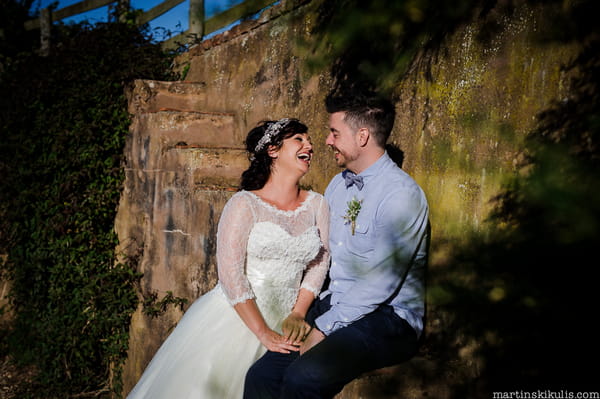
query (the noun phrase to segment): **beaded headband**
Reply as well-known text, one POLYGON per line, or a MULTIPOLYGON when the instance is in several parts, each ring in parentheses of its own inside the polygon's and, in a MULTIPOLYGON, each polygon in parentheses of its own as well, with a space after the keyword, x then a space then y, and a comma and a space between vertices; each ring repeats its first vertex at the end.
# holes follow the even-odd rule
POLYGON ((253 152, 257 152, 264 148, 271 140, 275 136, 292 120, 289 118, 283 118, 269 125, 269 126, 265 131, 265 133, 258 142, 253 152))

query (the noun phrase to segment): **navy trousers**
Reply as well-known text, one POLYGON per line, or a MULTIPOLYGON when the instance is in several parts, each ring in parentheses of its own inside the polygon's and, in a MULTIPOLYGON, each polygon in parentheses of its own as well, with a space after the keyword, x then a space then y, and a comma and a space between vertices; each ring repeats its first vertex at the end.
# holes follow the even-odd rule
MULTIPOLYGON (((403 362, 414 356, 418 348, 418 340, 414 329, 403 319, 398 316, 390 306, 382 306, 375 311, 346 327, 339 329, 332 333, 324 340, 301 356, 296 352, 285 354, 269 351, 250 368, 246 376, 244 392, 244 399, 332 398, 348 383, 365 372, 403 362)), ((321 300, 317 298, 311 307, 306 317, 307 323, 314 324, 314 319, 330 308, 329 296, 321 300)))

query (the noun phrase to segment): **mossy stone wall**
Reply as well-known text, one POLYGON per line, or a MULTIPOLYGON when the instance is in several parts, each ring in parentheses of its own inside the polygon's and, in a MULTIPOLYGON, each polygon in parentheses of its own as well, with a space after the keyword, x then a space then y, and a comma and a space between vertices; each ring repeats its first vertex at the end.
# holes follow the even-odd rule
MULTIPOLYGON (((535 124, 537 113, 566 96, 568 77, 561 68, 577 54, 578 46, 543 42, 538 34, 545 21, 543 5, 535 8, 522 4, 509 16, 493 10, 486 17, 463 26, 436 50, 419 54, 402 80, 396 83, 401 100, 397 102, 397 119, 390 141, 404 152, 403 168, 422 185, 430 201, 434 238, 460 237, 466 230, 479 229, 489 210, 490 200, 498 191, 505 176, 515 172, 520 161, 522 141, 535 124), (486 32, 493 25, 494 33, 486 32)), ((236 115, 241 137, 262 118, 298 117, 308 125, 315 145, 315 162, 303 183, 322 193, 329 180, 339 171, 324 143, 328 130, 323 101, 332 84, 328 71, 310 72, 304 63, 305 51, 295 44, 301 40, 310 43, 317 1, 313 1, 275 19, 216 39, 190 51, 182 60, 190 65, 186 81, 205 83, 207 93, 201 106, 211 109, 226 110, 236 115)), ((295 2, 283 2, 283 7, 295 2)), ((436 240, 432 244, 435 252, 436 240)))

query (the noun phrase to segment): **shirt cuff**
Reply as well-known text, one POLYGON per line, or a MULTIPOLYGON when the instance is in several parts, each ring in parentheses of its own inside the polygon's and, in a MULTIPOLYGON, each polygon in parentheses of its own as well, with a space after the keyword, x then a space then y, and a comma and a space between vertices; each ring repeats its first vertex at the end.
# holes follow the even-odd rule
POLYGON ((323 334, 327 336, 329 335, 338 329, 344 327, 350 323, 345 323, 338 321, 333 321, 330 312, 327 312, 315 319, 315 325, 323 334))

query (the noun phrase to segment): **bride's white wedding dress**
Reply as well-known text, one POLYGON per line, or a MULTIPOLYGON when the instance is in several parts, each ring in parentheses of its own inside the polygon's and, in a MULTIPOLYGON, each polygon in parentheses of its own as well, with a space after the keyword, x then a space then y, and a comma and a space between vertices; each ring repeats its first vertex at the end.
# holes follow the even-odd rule
POLYGON ((241 191, 233 195, 224 208, 219 224, 217 236, 217 258, 219 282, 215 288, 195 301, 186 312, 174 330, 162 345, 127 398, 132 399, 229 399, 242 398, 245 375, 250 365, 267 351, 253 333, 247 328, 232 305, 254 298, 266 322, 273 329, 281 333, 281 323, 289 314, 296 300, 300 288, 308 289, 317 295, 326 276, 329 260, 327 247, 329 216, 326 200, 319 194, 310 191, 303 203, 294 211, 282 211, 267 203, 251 192, 241 191))

